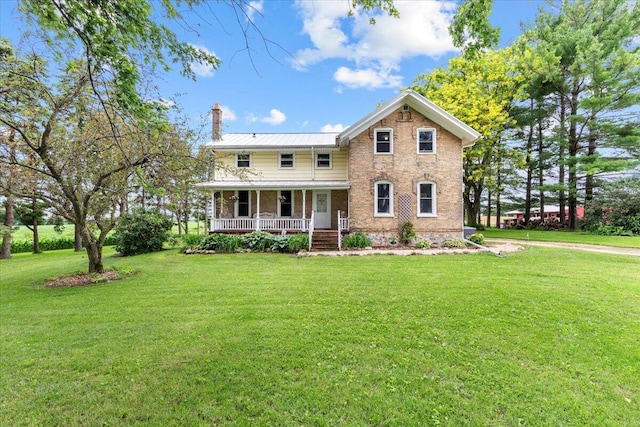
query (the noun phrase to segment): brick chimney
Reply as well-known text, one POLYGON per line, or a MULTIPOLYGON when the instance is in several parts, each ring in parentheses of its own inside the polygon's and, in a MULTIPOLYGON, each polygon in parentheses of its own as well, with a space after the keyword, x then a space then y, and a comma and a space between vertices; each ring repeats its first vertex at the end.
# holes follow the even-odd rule
POLYGON ((222 138, 221 130, 222 126, 222 111, 217 102, 212 110, 212 137, 213 141, 220 141, 222 138))

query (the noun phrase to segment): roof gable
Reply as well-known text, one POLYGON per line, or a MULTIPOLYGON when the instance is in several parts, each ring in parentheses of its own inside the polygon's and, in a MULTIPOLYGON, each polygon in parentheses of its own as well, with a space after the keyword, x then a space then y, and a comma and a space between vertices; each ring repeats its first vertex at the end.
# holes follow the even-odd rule
POLYGON ((463 147, 472 146, 482 135, 449 113, 413 90, 406 90, 386 103, 375 111, 358 121, 338 135, 337 139, 340 145, 347 145, 351 139, 355 137, 367 129, 372 125, 381 120, 403 105, 408 105, 424 116, 430 119, 462 140, 463 147))

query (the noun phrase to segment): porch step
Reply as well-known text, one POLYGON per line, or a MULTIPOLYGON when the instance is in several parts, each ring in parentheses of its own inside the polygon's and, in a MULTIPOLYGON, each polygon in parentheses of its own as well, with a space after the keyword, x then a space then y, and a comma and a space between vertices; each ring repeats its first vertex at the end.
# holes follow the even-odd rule
POLYGON ((317 251, 338 250, 338 241, 337 243, 338 234, 337 230, 315 230, 313 233, 311 248, 312 251, 317 251))

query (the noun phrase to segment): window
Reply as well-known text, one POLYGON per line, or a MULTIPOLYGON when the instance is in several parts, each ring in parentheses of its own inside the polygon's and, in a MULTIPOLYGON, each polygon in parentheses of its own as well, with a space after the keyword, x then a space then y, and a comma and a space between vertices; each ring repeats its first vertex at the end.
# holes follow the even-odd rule
POLYGON ((418 216, 424 216, 422 217, 432 216, 436 216, 436 199, 435 184, 428 182, 418 183, 418 216))
POLYGON ((418 154, 428 154, 435 153, 435 146, 436 140, 435 135, 436 137, 435 129, 418 129, 417 134, 418 154))
POLYGON ((374 216, 393 216, 393 184, 389 182, 375 182, 375 199, 374 216))
POLYGON ((375 145, 375 154, 393 154, 393 133, 392 129, 377 129, 374 131, 375 145))
POLYGON ((237 202, 238 209, 236 217, 250 217, 249 210, 249 191, 238 191, 236 195, 238 197, 237 202))
POLYGON ((279 168, 294 168, 295 166, 294 159, 295 161, 294 154, 295 153, 280 153, 279 158, 279 168))
POLYGON ((251 157, 250 153, 238 153, 240 154, 236 154, 236 167, 239 168, 250 168, 251 166, 251 157))
POLYGON ((291 217, 293 212, 293 195, 291 190, 281 190, 279 197, 280 217, 291 217))
POLYGON ((316 153, 316 168, 321 168, 319 169, 325 168, 330 169, 332 166, 332 158, 331 153, 316 153))

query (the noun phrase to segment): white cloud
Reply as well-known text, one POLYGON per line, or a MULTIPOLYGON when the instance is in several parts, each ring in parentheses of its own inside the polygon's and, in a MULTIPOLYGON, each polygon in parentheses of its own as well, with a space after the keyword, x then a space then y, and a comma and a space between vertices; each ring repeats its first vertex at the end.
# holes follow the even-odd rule
POLYGON ((323 125, 320 131, 323 132, 342 132, 345 128, 345 126, 341 124, 337 124, 333 125, 329 124, 323 125))
POLYGON ((448 27, 455 11, 456 4, 451 1, 407 1, 397 0, 395 4, 400 14, 400 20, 380 13, 375 15, 376 25, 369 24, 370 15, 355 11, 353 18, 348 18, 348 2, 297 0, 296 4, 303 22, 303 32, 310 36, 313 47, 296 51, 296 60, 293 64, 294 68, 301 70, 327 59, 344 59, 354 63, 354 67, 340 67, 333 76, 337 79, 342 77, 342 83, 350 87, 363 87, 358 82, 369 80, 370 88, 385 87, 397 87, 402 84, 401 77, 391 72, 399 70, 399 65, 402 60, 417 56, 426 56, 436 58, 456 50, 448 32, 448 27))
POLYGON ((222 111, 222 118, 223 122, 226 121, 233 121, 237 119, 237 117, 235 113, 230 107, 222 105, 219 106, 222 111))
POLYGON ((269 116, 260 118, 250 113, 249 118, 248 118, 250 122, 260 121, 261 122, 270 124, 275 126, 280 124, 286 121, 286 115, 282 112, 276 109, 272 109, 269 116))
POLYGON ((248 20, 253 21, 255 17, 256 14, 261 15, 262 15, 263 10, 264 0, 258 0, 254 1, 250 1, 245 8, 245 12, 248 20))
MULTIPOLYGON (((214 75, 213 70, 214 72, 214 67, 208 64, 204 64, 199 62, 194 62, 189 65, 191 69, 197 76, 202 77, 211 77, 214 75)), ((199 45, 190 45, 194 48, 211 55, 215 55, 216 54, 208 50, 205 46, 199 45)))
POLYGON ((334 79, 338 82, 352 89, 359 88, 366 88, 370 89, 379 88, 391 88, 400 87, 402 84, 402 77, 400 76, 391 74, 391 70, 383 70, 369 69, 353 70, 346 67, 340 67, 334 74, 334 79))

